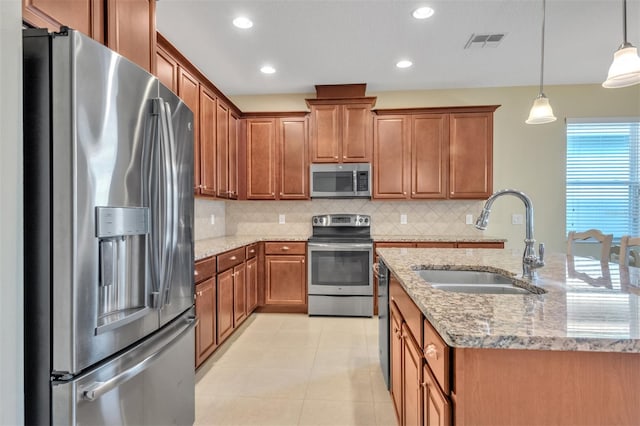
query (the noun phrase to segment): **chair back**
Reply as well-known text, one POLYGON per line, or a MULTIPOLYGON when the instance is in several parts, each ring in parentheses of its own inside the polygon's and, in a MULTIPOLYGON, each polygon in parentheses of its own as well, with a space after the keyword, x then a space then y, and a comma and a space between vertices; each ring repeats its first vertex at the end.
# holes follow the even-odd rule
POLYGON ((582 232, 569 231, 568 240, 567 252, 569 255, 573 255, 574 243, 577 240, 586 240, 592 238, 598 241, 601 245, 600 261, 608 261, 609 257, 609 254, 613 239, 613 234, 604 234, 600 231, 596 229, 590 229, 586 231, 582 232))
POLYGON ((620 247, 619 262, 620 266, 629 266, 629 258, 631 257, 633 260, 633 266, 640 266, 637 263, 637 253, 632 253, 629 248, 636 246, 640 246, 640 237, 634 237, 626 235, 621 238, 620 247))

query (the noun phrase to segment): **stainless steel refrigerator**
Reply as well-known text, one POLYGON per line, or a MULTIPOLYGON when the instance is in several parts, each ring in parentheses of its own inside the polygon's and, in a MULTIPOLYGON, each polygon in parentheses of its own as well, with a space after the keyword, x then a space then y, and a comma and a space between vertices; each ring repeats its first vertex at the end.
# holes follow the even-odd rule
POLYGON ((193 198, 193 115, 183 102, 153 76, 121 56, 75 30, 62 29, 61 33, 49 34, 44 30, 24 30, 24 98, 25 324, 25 418, 27 424, 159 425, 170 424, 188 425, 194 422, 193 198))

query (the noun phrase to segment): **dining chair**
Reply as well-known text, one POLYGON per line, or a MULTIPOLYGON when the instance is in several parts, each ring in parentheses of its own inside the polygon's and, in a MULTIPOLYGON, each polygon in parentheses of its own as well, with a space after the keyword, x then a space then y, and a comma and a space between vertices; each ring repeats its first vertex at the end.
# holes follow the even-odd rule
POLYGON ((578 240, 587 240, 592 238, 598 241, 601 245, 600 261, 608 261, 613 238, 613 234, 605 234, 596 229, 590 229, 582 232, 570 231, 568 235, 568 239, 567 254, 573 255, 574 250, 574 242, 578 240))
POLYGON ((621 238, 620 244, 620 248, 619 261, 620 266, 629 266, 631 262, 631 266, 640 266, 637 262, 638 262, 638 253, 629 249, 635 246, 640 246, 640 237, 634 237, 626 235, 621 238), (632 261, 628 262, 631 257, 632 261))

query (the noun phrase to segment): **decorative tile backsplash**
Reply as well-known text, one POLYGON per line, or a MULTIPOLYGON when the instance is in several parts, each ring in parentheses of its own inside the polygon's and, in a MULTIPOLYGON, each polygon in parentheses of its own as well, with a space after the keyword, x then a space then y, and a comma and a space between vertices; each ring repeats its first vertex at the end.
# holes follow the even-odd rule
POLYGON ((226 236, 225 215, 225 201, 213 201, 204 199, 196 198, 194 205, 194 240, 199 240, 226 236), (214 225, 211 224, 211 216, 214 215, 214 225))
POLYGON ((252 235, 272 236, 311 234, 311 216, 329 213, 357 213, 370 215, 372 219, 372 235, 451 235, 462 236, 471 235, 478 236, 482 234, 472 226, 465 224, 465 216, 470 213, 475 218, 482 208, 483 201, 450 200, 440 201, 376 201, 357 199, 346 200, 325 199, 307 201, 244 201, 212 202, 196 199, 196 240, 217 236, 252 235), (219 231, 217 212, 215 226, 208 225, 210 212, 216 209, 225 213, 222 220, 226 225, 224 234, 219 231), (400 224, 401 214, 407 214, 407 224, 400 224), (279 218, 281 214, 285 215, 285 224, 279 224, 279 218))

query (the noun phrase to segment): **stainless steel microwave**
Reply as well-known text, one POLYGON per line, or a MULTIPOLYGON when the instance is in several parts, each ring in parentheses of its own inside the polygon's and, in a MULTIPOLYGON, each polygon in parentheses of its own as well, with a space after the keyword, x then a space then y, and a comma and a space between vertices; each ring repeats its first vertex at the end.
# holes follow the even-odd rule
POLYGON ((345 163, 343 164, 311 164, 310 169, 311 198, 371 198, 371 165, 368 163, 345 163))

